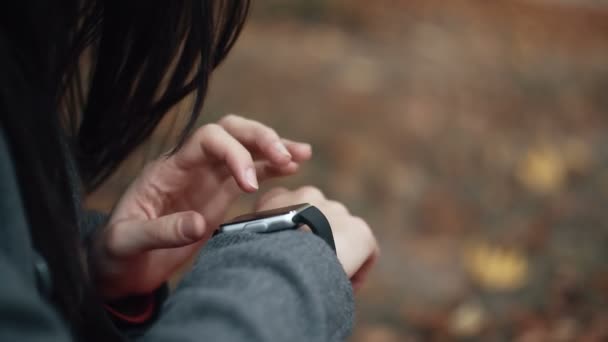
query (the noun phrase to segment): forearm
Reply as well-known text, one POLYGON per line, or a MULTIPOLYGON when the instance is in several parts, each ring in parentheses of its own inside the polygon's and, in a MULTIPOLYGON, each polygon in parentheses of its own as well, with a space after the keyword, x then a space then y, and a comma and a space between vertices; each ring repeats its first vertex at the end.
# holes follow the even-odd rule
POLYGON ((203 250, 193 270, 183 281, 172 296, 165 302, 159 319, 143 337, 142 341, 162 341, 166 340, 185 341, 215 340, 222 341, 323 341, 343 340, 351 331, 354 311, 352 287, 334 253, 324 242, 312 234, 294 231, 266 235, 244 233, 219 236, 211 240, 203 250))

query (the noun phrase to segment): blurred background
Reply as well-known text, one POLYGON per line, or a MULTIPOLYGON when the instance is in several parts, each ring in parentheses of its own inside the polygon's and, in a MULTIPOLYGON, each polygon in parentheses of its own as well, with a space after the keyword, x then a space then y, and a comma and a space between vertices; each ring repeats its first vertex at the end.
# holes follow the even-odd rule
MULTIPOLYGON (((377 235, 383 253, 365 288, 358 295, 357 325, 351 341, 601 341, 608 337, 608 0, 443 1, 439 0, 255 0, 251 17, 233 53, 215 75, 201 123, 214 121, 226 113, 238 113, 267 123, 284 136, 311 142, 315 158, 296 176, 269 184, 292 187, 315 184, 368 220, 377 235)), ((175 122, 170 119, 113 179, 89 200, 92 207, 108 209, 144 163, 169 147, 175 122)), ((254 197, 246 195, 230 214, 247 212, 254 197)))

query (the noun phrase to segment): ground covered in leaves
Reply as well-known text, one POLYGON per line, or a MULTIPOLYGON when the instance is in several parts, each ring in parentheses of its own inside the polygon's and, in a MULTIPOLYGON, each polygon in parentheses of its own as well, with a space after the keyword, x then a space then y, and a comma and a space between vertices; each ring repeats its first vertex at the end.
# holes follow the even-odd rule
MULTIPOLYGON (((365 289, 359 293, 357 327, 352 341, 440 341, 444 340, 593 341, 608 339, 608 87, 608 4, 590 1, 590 5, 553 1, 333 1, 267 1, 255 3, 253 15, 228 62, 215 74, 203 121, 210 121, 230 111, 269 123, 284 135, 313 143, 316 157, 296 177, 275 184, 294 186, 314 183, 367 219, 377 233, 383 254, 365 289)), ((137 167, 128 168, 96 195, 92 204, 107 208, 137 167)), ((161 150, 164 140, 159 137, 150 142, 149 151, 161 150)), ((245 211, 252 198, 246 198, 233 212, 245 211)))

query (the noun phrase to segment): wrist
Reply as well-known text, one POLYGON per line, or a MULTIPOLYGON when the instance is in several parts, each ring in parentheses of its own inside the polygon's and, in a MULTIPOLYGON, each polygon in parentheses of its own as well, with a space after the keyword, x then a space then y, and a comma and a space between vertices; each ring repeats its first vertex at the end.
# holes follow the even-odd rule
POLYGON ((221 225, 215 234, 226 233, 231 233, 245 231, 255 233, 272 233, 285 230, 294 230, 306 225, 310 231, 324 240, 331 249, 335 251, 335 245, 332 230, 329 222, 323 213, 316 207, 308 203, 299 204, 241 215, 221 225))

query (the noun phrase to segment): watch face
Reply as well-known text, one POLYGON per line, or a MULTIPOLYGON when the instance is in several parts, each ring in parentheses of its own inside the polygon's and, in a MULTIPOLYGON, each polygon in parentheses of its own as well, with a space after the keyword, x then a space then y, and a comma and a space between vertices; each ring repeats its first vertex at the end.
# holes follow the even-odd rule
POLYGON ((279 208, 253 213, 250 213, 238 216, 229 221, 222 224, 222 226, 227 225, 240 223, 244 222, 257 220, 281 215, 300 209, 304 206, 308 206, 308 204, 298 204, 295 205, 279 208))

